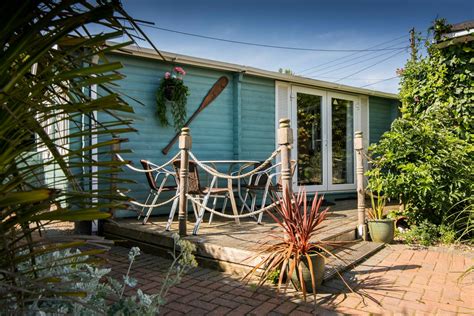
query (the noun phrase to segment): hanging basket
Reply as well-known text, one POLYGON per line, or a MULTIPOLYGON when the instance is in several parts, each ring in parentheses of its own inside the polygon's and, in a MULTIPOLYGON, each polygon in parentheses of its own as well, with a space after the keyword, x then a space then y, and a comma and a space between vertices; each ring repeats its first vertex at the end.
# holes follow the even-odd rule
POLYGON ((164 95, 166 99, 166 100, 171 101, 173 100, 173 98, 176 86, 173 84, 168 84, 164 89, 164 95))
POLYGON ((186 73, 181 67, 175 67, 172 74, 167 72, 161 82, 156 94, 157 110, 157 116, 162 126, 169 126, 170 124, 167 116, 167 112, 170 111, 173 118, 173 125, 176 131, 179 131, 186 121, 186 109, 187 97, 189 94, 189 89, 183 82, 183 78, 186 73))

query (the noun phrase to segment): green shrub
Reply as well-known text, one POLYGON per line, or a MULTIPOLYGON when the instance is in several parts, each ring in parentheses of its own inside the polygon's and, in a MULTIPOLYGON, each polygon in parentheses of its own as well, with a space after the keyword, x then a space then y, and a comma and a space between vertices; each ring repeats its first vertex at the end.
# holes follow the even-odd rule
MULTIPOLYGON (((406 206, 408 219, 419 226, 426 226, 426 221, 439 225, 443 224, 453 230, 444 232, 443 238, 451 242, 454 230, 457 238, 468 239, 472 238, 472 229, 466 230, 466 220, 459 220, 458 214, 466 209, 472 210, 474 179, 474 117, 472 113, 473 107, 474 65, 471 60, 474 49, 474 41, 448 45, 442 48, 427 40, 427 56, 408 61, 405 68, 400 70, 401 76, 400 98, 402 103, 400 111, 403 115, 392 123, 391 130, 384 134, 379 143, 369 148, 373 157, 372 169, 367 173, 369 177, 369 189, 382 183, 382 189, 385 195, 395 199, 401 199, 406 206)), ((443 20, 437 20, 434 27, 435 32, 450 29, 443 20)), ((462 217, 467 216, 471 224, 472 215, 464 212, 462 217)), ((439 38, 440 34, 436 33, 434 37, 439 38)))
POLYGON ((439 236, 439 241, 444 244, 452 244, 456 242, 456 231, 450 227, 445 225, 440 225, 439 228, 439 232, 440 238, 439 236))
POLYGON ((435 244, 438 240, 438 230, 437 226, 433 224, 426 220, 419 224, 411 227, 407 232, 401 234, 405 241, 409 244, 419 244, 425 246, 429 246, 435 244))
POLYGON ((451 213, 465 205, 459 202, 471 196, 474 180, 473 169, 474 146, 465 140, 461 139, 450 129, 443 126, 436 121, 400 118, 393 123, 390 131, 385 133, 378 144, 371 146, 370 150, 375 157, 372 168, 367 174, 369 178, 369 187, 381 185, 385 194, 395 198, 401 197, 409 210, 408 215, 416 222, 420 222, 426 219, 438 225, 451 213))

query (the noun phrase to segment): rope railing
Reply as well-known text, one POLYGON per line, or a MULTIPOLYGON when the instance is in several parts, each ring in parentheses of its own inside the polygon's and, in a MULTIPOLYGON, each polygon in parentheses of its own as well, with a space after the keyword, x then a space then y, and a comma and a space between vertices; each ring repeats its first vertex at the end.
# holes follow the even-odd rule
POLYGON ((226 214, 217 211, 208 207, 200 202, 200 199, 197 198, 189 194, 186 194, 187 198, 191 200, 191 202, 196 204, 198 206, 215 215, 230 219, 241 218, 251 217, 259 214, 274 208, 275 207, 281 203, 278 201, 258 210, 244 214, 235 215, 233 214, 226 214))
MULTIPOLYGON (((162 206, 172 202, 178 198, 179 196, 180 195, 176 195, 171 198, 163 202, 156 204, 145 204, 132 200, 130 200, 127 202, 140 207, 151 207, 153 208, 162 206)), ((120 196, 129 198, 130 197, 121 192, 117 190, 117 191, 120 196)))
POLYGON ((123 157, 116 153, 115 155, 121 163, 122 162, 126 162, 125 166, 130 169, 137 172, 144 173, 154 172, 159 171, 161 171, 170 172, 164 168, 166 167, 172 163, 181 156, 180 155, 179 151, 178 153, 165 163, 159 166, 149 169, 148 170, 144 169, 137 168, 128 163, 127 164, 127 160, 123 159, 123 157))
MULTIPOLYGON (((293 142, 293 132, 291 128, 289 119, 280 119, 277 133, 278 147, 266 160, 257 165, 250 171, 243 173, 244 169, 241 168, 238 173, 223 173, 201 161, 191 152, 192 142, 189 127, 182 127, 179 139, 179 146, 180 152, 175 155, 165 163, 159 166, 150 163, 151 169, 144 169, 135 167, 120 155, 116 153, 120 148, 118 143, 112 146, 115 153, 112 159, 122 162, 124 166, 133 171, 141 173, 163 172, 170 175, 173 172, 165 168, 177 160, 180 159, 179 174, 175 175, 178 185, 177 192, 175 196, 163 202, 155 204, 144 204, 131 199, 123 193, 118 191, 115 185, 111 183, 111 192, 117 191, 121 196, 129 198, 128 203, 141 207, 148 207, 149 209, 145 222, 154 207, 159 207, 174 202, 170 214, 168 222, 172 221, 177 205, 179 234, 182 236, 187 236, 187 200, 190 199, 193 205, 201 207, 200 213, 207 211, 214 215, 227 218, 234 219, 239 225, 239 218, 252 217, 259 214, 261 217, 263 212, 268 211, 277 206, 280 202, 275 202, 260 209, 243 214, 239 214, 236 208, 231 180, 239 180, 255 175, 261 176, 262 172, 266 172, 273 167, 271 163, 279 154, 282 161, 277 165, 281 165, 281 184, 283 188, 283 195, 284 199, 290 191, 291 194, 291 146, 293 142), (226 215, 226 214, 214 210, 206 205, 210 196, 211 189, 202 201, 196 197, 188 194, 189 171, 189 161, 191 160, 205 172, 213 176, 215 181, 219 178, 228 180, 228 188, 234 213, 226 215)), ((195 232, 192 233, 197 234, 202 217, 196 221, 195 232)), ((155 197, 156 200, 161 191, 161 186, 155 197)))
POLYGON ((205 171, 211 175, 216 177, 231 180, 235 180, 245 178, 252 175, 256 174, 262 170, 267 168, 271 161, 277 156, 280 151, 280 148, 278 148, 260 165, 254 169, 246 173, 237 175, 230 175, 222 173, 207 165, 198 160, 198 158, 189 150, 189 155, 195 163, 205 171))

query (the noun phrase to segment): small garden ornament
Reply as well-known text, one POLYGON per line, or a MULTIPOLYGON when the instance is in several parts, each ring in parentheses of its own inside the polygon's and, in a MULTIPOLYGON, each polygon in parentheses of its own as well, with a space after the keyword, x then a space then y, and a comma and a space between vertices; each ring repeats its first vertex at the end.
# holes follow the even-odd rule
POLYGON ((166 126, 170 125, 166 114, 167 110, 167 106, 170 106, 171 113, 173 117, 173 125, 176 131, 179 131, 184 124, 186 119, 186 108, 187 98, 189 94, 189 89, 183 82, 183 77, 187 74, 182 67, 174 67, 173 72, 166 72, 156 94, 157 106, 157 114, 160 121, 161 125, 166 126))

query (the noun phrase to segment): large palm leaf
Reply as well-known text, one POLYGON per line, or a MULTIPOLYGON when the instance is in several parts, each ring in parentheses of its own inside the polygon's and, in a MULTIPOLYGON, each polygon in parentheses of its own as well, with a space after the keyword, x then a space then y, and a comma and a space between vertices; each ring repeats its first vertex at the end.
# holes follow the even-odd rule
POLYGON ((120 22, 127 19, 130 25, 136 26, 117 1, 54 0, 32 1, 5 0, 0 5, 0 44, 3 48, 0 52, 0 189, 1 234, 0 253, 0 306, 21 310, 34 301, 63 297, 71 298, 85 294, 69 291, 69 285, 60 283, 61 276, 39 277, 35 270, 35 257, 61 249, 79 247, 83 242, 61 243, 38 237, 39 223, 47 225, 55 221, 85 221, 105 218, 110 215, 102 210, 122 205, 126 201, 110 189, 110 185, 100 186, 94 185, 99 179, 101 183, 112 182, 118 188, 125 186, 130 181, 110 175, 120 171, 121 163, 112 159, 112 145, 120 141, 117 135, 133 131, 129 121, 122 116, 134 111, 114 89, 113 81, 123 78, 118 71, 122 64, 107 61, 105 53, 129 44, 134 38, 120 22), (106 41, 125 35, 129 37, 129 42, 107 47, 106 41), (56 174, 52 179, 44 180, 47 172, 56 174), (31 269, 18 270, 19 265, 30 265, 31 269), (107 119, 97 120, 97 113, 103 113, 107 119))

